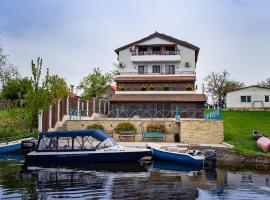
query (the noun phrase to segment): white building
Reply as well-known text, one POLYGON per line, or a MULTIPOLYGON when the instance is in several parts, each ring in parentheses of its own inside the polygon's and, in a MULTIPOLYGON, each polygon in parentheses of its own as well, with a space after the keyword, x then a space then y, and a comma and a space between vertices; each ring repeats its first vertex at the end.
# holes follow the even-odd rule
MULTIPOLYGON (((118 60, 120 64, 119 74, 115 79, 117 86, 117 90, 110 100, 111 108, 118 116, 125 117, 139 116, 142 117, 173 117, 178 110, 182 117, 191 117, 203 118, 204 103, 206 102, 206 96, 201 93, 196 95, 196 88, 195 84, 196 78, 196 65, 200 48, 192 44, 161 33, 156 32, 146 37, 121 47, 115 50, 118 56, 118 60)), ((117 115, 113 113, 113 118, 117 115)))
POLYGON ((230 109, 270 109, 270 88, 267 88, 259 86, 254 85, 252 86, 246 87, 239 89, 234 90, 227 93, 226 98, 227 108, 230 109))

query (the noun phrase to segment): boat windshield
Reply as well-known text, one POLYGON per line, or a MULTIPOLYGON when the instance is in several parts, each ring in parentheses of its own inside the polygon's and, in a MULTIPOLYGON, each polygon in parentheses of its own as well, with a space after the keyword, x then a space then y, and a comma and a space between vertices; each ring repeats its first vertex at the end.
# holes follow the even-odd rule
POLYGON ((107 148, 112 147, 117 145, 115 141, 111 138, 107 138, 107 139, 103 141, 99 144, 97 145, 96 150, 104 149, 107 148))
POLYGON ((116 145, 116 143, 112 138, 108 138, 103 141, 98 140, 90 136, 77 136, 75 137, 44 137, 40 138, 39 143, 37 150, 38 151, 64 151, 77 150, 75 151, 84 150, 91 150, 108 148, 116 145))

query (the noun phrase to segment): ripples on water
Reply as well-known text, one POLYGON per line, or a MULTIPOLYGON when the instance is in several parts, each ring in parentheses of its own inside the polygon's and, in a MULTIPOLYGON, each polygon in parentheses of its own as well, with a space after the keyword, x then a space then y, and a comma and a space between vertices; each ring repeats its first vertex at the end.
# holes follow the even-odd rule
POLYGON ((76 167, 69 166, 53 167, 31 167, 24 165, 22 157, 5 156, 0 159, 0 193, 1 199, 70 199, 74 198, 79 199, 186 199, 246 199, 270 199, 270 174, 245 171, 246 172, 233 172, 220 169, 209 171, 201 170, 197 168, 170 163, 162 161, 155 161, 149 166, 145 167, 139 164, 105 164, 76 167))

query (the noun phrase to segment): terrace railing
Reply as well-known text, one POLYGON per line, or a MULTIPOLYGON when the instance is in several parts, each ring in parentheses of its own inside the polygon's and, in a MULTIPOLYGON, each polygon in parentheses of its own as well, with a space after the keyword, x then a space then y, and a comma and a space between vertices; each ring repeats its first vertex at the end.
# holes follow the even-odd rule
POLYGON ((214 109, 206 110, 204 114, 204 119, 209 120, 221 120, 222 118, 222 109, 218 108, 216 109, 214 109))
POLYGON ((182 75, 180 74, 185 75, 194 75, 197 73, 194 71, 176 71, 175 73, 171 73, 161 72, 158 73, 148 72, 141 73, 137 72, 120 72, 119 76, 120 75, 172 75, 176 74, 177 76, 177 74, 182 75))

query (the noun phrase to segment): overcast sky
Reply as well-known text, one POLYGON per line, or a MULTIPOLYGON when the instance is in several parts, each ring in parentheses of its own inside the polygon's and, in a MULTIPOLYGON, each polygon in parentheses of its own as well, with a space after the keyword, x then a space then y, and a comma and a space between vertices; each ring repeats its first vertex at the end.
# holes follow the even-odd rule
POLYGON ((184 1, 176 0, 138 0, 134 1, 122 0, 109 1, 105 0, 27 0, 0 0, 0 42, 11 63, 18 67, 23 76, 30 76, 30 62, 39 56, 43 58, 44 67, 49 67, 52 74, 56 73, 66 78, 69 84, 78 84, 82 77, 91 72, 94 67, 99 67, 106 71, 111 71, 117 58, 114 49, 149 35, 156 31, 167 34, 200 47, 197 69, 197 84, 201 86, 201 81, 209 72, 227 70, 231 73, 231 77, 248 85, 253 84, 270 76, 270 0, 224 0, 206 1, 188 0, 184 1))

